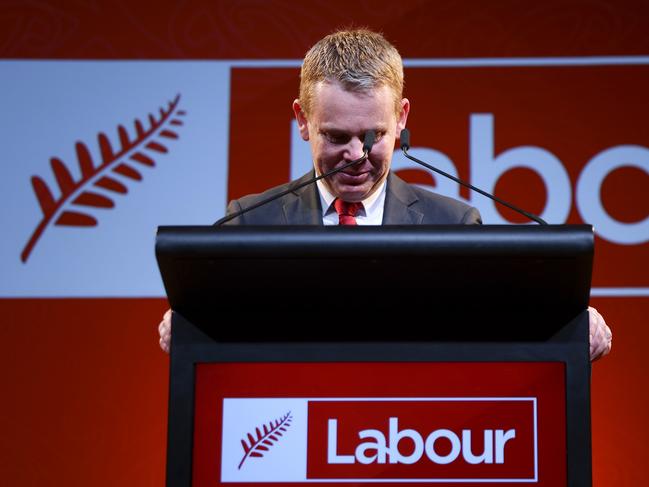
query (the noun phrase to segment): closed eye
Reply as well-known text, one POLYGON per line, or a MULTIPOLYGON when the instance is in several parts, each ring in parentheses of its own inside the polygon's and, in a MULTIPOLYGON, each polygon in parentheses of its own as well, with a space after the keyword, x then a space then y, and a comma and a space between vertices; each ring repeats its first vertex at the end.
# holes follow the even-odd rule
POLYGON ((328 131, 324 131, 322 134, 328 142, 333 144, 340 145, 348 143, 351 137, 348 134, 328 131))
MULTIPOLYGON (((351 140, 351 136, 349 134, 329 131, 322 131, 321 133, 325 138, 329 142, 333 144, 340 145, 346 144, 351 140)), ((386 132, 384 131, 375 131, 375 143, 379 142, 386 132)), ((363 141, 363 137, 361 137, 361 144, 363 141)))

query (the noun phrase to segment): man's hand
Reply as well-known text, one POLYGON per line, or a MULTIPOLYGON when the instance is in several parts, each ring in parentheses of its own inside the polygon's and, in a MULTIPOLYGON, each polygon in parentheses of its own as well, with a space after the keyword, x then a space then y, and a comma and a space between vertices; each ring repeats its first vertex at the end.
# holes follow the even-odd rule
POLYGON ((590 358, 591 362, 595 361, 609 353, 612 346, 612 334, 610 329, 603 318, 595 308, 589 306, 588 310, 589 314, 589 327, 590 349, 590 358))
MULTIPOLYGON (((163 319, 160 323, 158 329, 160 337, 159 342, 161 349, 167 353, 169 353, 170 349, 171 333, 171 326, 172 310, 168 309, 163 315, 163 319)), ((592 356, 592 347, 591 349, 591 358, 592 356)))

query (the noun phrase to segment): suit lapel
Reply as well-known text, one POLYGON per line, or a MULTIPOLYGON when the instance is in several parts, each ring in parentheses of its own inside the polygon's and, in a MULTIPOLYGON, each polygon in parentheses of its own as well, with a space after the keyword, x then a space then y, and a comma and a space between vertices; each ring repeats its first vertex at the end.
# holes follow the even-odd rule
POLYGON ((416 225, 421 224, 424 214, 412 208, 412 205, 418 201, 417 196, 405 182, 390 171, 387 182, 385 206, 383 220, 383 225, 410 224, 416 225))
MULTIPOLYGON (((322 220, 322 213, 319 194, 315 182, 295 191, 291 200, 286 202, 283 207, 284 217, 286 224, 295 225, 323 225, 322 220)), ((310 178, 314 177, 314 172, 313 171, 296 180, 295 184, 298 185, 310 178)))

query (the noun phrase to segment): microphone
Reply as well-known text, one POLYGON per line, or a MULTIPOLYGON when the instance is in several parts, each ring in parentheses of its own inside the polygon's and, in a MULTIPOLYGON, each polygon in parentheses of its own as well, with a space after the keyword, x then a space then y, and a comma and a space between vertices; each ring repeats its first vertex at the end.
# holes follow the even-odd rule
POLYGON ((214 226, 220 226, 254 209, 258 208, 284 196, 301 188, 314 183, 321 179, 328 177, 366 160, 371 150, 376 139, 376 134, 374 130, 369 130, 364 134, 363 155, 359 158, 318 176, 316 176, 298 185, 289 187, 288 189, 261 201, 251 206, 226 216, 214 223, 214 226))
POLYGON ((529 219, 534 221, 542 225, 548 225, 545 221, 538 216, 521 209, 485 191, 470 184, 416 158, 408 154, 408 150, 410 149, 410 135, 408 129, 403 129, 400 134, 400 142, 402 151, 405 157, 425 167, 430 170, 448 178, 463 186, 481 194, 513 210, 529 219))
POLYGON ((376 134, 374 130, 370 130, 365 133, 364 138, 363 149, 362 149, 365 155, 366 158, 368 154, 369 154, 375 142, 376 136, 376 134))

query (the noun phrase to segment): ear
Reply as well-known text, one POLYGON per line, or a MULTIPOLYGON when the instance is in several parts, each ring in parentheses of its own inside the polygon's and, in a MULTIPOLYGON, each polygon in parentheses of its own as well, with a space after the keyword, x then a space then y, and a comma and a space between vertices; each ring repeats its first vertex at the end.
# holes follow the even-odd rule
POLYGON ((410 109, 410 104, 408 98, 403 98, 401 101, 401 111, 398 117, 396 130, 397 132, 397 140, 399 137, 401 132, 406 126, 408 116, 410 109))
POLYGON ((303 140, 308 141, 309 139, 308 121, 299 101, 299 99, 294 99, 292 107, 298 124, 298 128, 301 136, 303 140))

